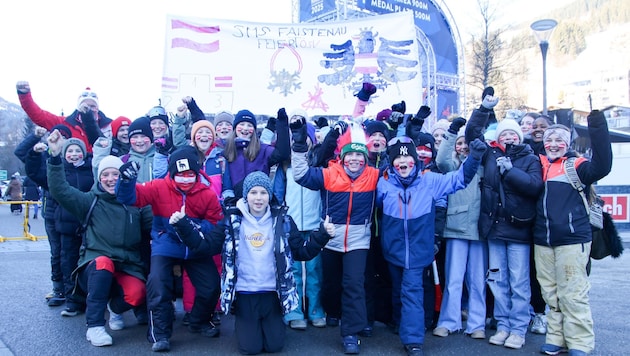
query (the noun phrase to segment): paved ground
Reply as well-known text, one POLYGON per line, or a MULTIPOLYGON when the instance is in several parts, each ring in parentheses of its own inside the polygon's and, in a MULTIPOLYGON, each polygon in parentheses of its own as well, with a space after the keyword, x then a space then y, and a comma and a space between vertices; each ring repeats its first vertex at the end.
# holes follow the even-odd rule
MULTIPOLYGON (((58 315, 62 307, 50 308, 44 303, 44 295, 50 290, 49 269, 49 251, 47 241, 14 241, 0 242, 0 355, 102 355, 114 353, 118 355, 151 355, 150 344, 145 340, 146 327, 136 325, 134 315, 126 312, 125 319, 129 327, 121 331, 113 331, 114 345, 106 348, 93 348, 85 339, 85 317, 65 318, 58 315)), ((627 299, 630 294, 630 283, 627 277, 630 265, 630 251, 619 259, 613 260, 609 258, 594 262, 591 278, 591 303, 594 316, 597 345, 594 355, 618 355, 627 354, 630 347, 630 325, 627 321, 627 299)), ((544 343, 544 336, 528 334, 525 348, 517 351, 490 345, 485 341, 473 340, 461 334, 455 334, 445 338, 437 338, 427 333, 425 344, 425 354, 433 355, 537 355, 540 344, 544 343)), ((216 355, 237 354, 236 342, 233 332, 233 318, 224 317, 221 327, 221 338, 207 339, 189 333, 181 324, 182 310, 178 302, 178 315, 172 340, 172 354, 201 354, 216 355)), ((311 327, 306 331, 287 330, 286 345, 281 355, 320 355, 341 354, 338 328, 316 329, 311 327)), ((399 339, 382 324, 377 324, 373 338, 362 338, 362 355, 404 355, 399 339)), ((22 236, 22 218, 11 216, 6 206, 0 206, 0 235, 6 237, 22 236)), ((45 235, 42 219, 31 221, 31 232, 36 235, 45 235)), ((625 246, 630 248, 630 233, 624 233, 625 246)))

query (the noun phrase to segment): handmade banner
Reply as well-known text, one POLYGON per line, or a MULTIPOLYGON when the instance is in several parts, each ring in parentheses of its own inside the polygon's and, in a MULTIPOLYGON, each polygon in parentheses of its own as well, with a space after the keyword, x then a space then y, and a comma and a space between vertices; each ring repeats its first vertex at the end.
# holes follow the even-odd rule
POLYGON ((235 112, 242 109, 247 109, 258 115, 274 115, 279 107, 286 107, 288 111, 298 108, 304 109, 311 115, 351 115, 356 98, 352 95, 360 90, 363 82, 371 82, 378 88, 366 110, 366 116, 372 116, 395 103, 405 100, 410 111, 415 111, 421 105, 422 85, 415 28, 412 12, 401 12, 342 22, 287 24, 257 23, 237 21, 168 16, 167 23, 162 84, 162 104, 169 111, 175 111, 184 96, 193 96, 204 112, 215 113, 224 110, 235 112))

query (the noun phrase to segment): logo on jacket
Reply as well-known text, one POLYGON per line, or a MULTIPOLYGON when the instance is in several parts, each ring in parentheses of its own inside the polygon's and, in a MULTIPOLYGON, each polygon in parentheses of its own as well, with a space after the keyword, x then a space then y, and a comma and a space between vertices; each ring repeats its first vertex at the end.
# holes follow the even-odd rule
POLYGON ((245 238, 250 244, 252 246, 256 248, 260 247, 264 245, 266 239, 262 233, 258 232, 248 236, 245 236, 245 238))

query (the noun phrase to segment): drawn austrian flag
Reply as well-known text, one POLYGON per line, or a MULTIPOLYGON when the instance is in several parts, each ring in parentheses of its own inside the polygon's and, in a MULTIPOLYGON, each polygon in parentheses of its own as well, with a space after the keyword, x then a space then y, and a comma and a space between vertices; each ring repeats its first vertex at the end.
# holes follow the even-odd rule
POLYGON ((177 37, 173 37, 171 41, 171 48, 184 48, 203 53, 212 53, 219 50, 219 40, 213 35, 220 32, 220 26, 199 26, 176 19, 171 19, 171 29, 175 32, 177 29, 177 37))

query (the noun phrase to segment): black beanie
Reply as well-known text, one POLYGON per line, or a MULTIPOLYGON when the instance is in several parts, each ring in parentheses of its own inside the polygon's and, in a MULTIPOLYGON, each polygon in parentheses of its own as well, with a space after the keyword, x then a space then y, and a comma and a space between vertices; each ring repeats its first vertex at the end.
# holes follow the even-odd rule
POLYGON ((196 174, 200 171, 199 155, 196 148, 187 145, 182 147, 178 148, 170 154, 168 161, 169 161, 168 167, 169 175, 173 178, 176 173, 180 173, 189 170, 193 170, 196 174))
POLYGON ((402 155, 411 156, 417 164, 418 158, 415 145, 413 140, 406 136, 402 136, 392 139, 389 144, 388 143, 387 153, 389 157, 389 162, 392 163, 397 157, 402 155), (391 141, 395 142, 393 143, 391 141))
POLYGON ((414 140, 416 147, 423 146, 427 147, 432 150, 432 155, 433 159, 435 159, 437 152, 435 145, 435 141, 434 137, 430 134, 422 132, 415 137, 414 140))
POLYGON ((388 135, 389 130, 386 124, 380 121, 376 121, 370 120, 365 123, 365 129, 368 136, 370 136, 376 132, 378 132, 382 133, 387 139, 388 135))
POLYGON ((129 131, 128 136, 130 138, 136 134, 142 134, 148 137, 152 143, 153 141, 153 133, 150 126, 150 121, 148 117, 140 117, 133 121, 129 127, 129 131))

